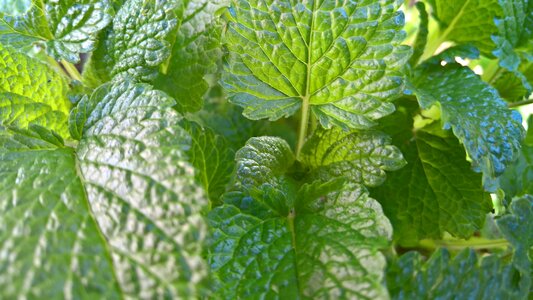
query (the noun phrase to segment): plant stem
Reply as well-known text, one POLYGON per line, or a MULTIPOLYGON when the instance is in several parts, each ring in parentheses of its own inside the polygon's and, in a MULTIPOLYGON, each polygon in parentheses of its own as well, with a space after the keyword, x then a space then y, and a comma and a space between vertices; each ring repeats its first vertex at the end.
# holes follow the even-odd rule
POLYGON ((493 83, 495 79, 497 79, 499 75, 502 71, 502 69, 499 65, 498 61, 493 59, 485 69, 483 73, 482 78, 487 83, 491 84, 493 83))
POLYGON ((310 108, 309 101, 309 97, 303 97, 302 109, 301 116, 299 133, 298 140, 296 155, 297 159, 301 158, 300 157, 301 151, 306 140, 309 121, 309 112, 310 108))
POLYGON ((510 108, 514 108, 526 105, 533 104, 533 99, 527 99, 529 100, 525 100, 512 103, 509 103, 508 107, 510 108))
POLYGON ((465 11, 465 7, 469 5, 471 0, 466 0, 463 4, 459 12, 450 23, 444 32, 436 37, 434 36, 439 33, 432 34, 432 38, 430 39, 430 43, 427 45, 425 50, 419 61, 419 63, 433 56, 443 42, 447 41, 448 35, 454 30, 457 23, 461 18, 465 11))
POLYGON ((423 248, 429 249, 433 249, 437 248, 442 247, 453 250, 460 250, 465 248, 482 249, 502 248, 506 248, 509 244, 508 240, 502 239, 489 240, 480 238, 482 239, 460 240, 424 240, 420 241, 419 246, 423 248))
POLYGON ((77 69, 74 65, 64 60, 61 60, 61 64, 65 70, 68 76, 72 78, 73 80, 82 81, 82 79, 81 75, 77 69))

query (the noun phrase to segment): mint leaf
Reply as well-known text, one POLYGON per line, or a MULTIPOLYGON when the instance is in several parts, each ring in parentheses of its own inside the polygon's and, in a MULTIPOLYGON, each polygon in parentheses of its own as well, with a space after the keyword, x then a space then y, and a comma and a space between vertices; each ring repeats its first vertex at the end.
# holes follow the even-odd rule
POLYGON ((495 189, 494 179, 503 173, 505 167, 517 158, 520 147, 520 142, 524 135, 521 116, 518 112, 508 109, 506 104, 499 96, 496 90, 485 83, 470 69, 454 63, 450 63, 445 66, 427 64, 420 67, 413 81, 415 93, 422 108, 427 109, 438 103, 442 112, 442 120, 444 128, 452 128, 454 133, 464 145, 467 153, 471 159, 475 170, 483 173, 483 180, 486 188, 490 191, 495 189))
POLYGON ((209 215, 210 224, 213 231, 209 255, 209 260, 216 279, 216 294, 229 298, 268 297, 292 298, 357 297, 384 297, 386 292, 380 284, 385 260, 378 250, 386 245, 391 233, 390 225, 375 200, 369 198, 364 188, 353 186, 338 192, 339 185, 316 182, 299 186, 287 172, 294 158, 287 144, 281 139, 268 137, 252 138, 237 154, 237 186, 243 192, 225 196, 226 204, 211 211, 209 215))
POLYGON ((514 248, 513 263, 517 269, 521 272, 522 277, 519 285, 520 291, 526 294, 531 292, 532 280, 533 240, 533 197, 530 195, 513 200, 510 206, 510 213, 496 220, 499 229, 514 248))
POLYGON ((205 191, 207 191, 210 201, 215 204, 220 204, 219 199, 225 191, 233 171, 234 167, 234 152, 223 136, 217 134, 211 129, 202 127, 194 122, 183 121, 181 125, 190 135, 192 139, 192 145, 188 152, 189 160, 196 169, 196 174, 198 181, 202 183, 205 191))
POLYGON ((187 163, 186 151, 189 147, 190 137, 178 124, 180 118, 172 109, 174 101, 161 92, 152 90, 149 86, 126 81, 102 88, 109 91, 90 108, 81 139, 76 149, 65 147, 60 137, 41 127, 29 126, 32 131, 4 128, 0 129, 0 175, 0 215, 3 221, 0 242, 3 251, 9 255, 0 257, 0 297, 5 298, 30 297, 45 298, 85 297, 128 298, 143 295, 148 298, 171 297, 198 297, 207 272, 201 258, 205 226, 200 213, 206 203, 201 190, 195 183, 192 166, 187 163))
POLYGON ((13 38, 16 46, 38 42, 46 45, 48 53, 56 59, 64 59, 73 63, 79 62, 79 54, 94 50, 97 34, 111 21, 109 0, 103 0, 99 1, 93 0, 73 1, 75 0, 53 1, 32 1, 31 9, 24 16, 4 16, 0 22, 0 32, 10 35, 4 42, 10 43, 13 38))
POLYGON ((405 166, 405 161, 399 149, 391 144, 390 138, 386 135, 380 132, 374 131, 349 132, 338 129, 325 130, 319 128, 308 140, 302 151, 302 162, 313 170, 311 176, 325 180, 342 176, 347 177, 353 182, 370 186, 377 186, 381 184, 385 181, 386 175, 385 171, 395 171, 405 166))
POLYGON ((458 44, 473 44, 485 55, 490 56, 495 47, 495 45, 491 39, 491 35, 498 31, 494 22, 494 18, 501 15, 502 12, 497 0, 433 0, 433 15, 439 21, 440 29, 440 35, 436 44, 437 48, 443 41, 452 41, 458 44))
POLYGON ((420 21, 418 30, 415 41, 413 47, 413 54, 409 61, 412 66, 415 66, 424 53, 425 48, 428 41, 429 30, 428 26, 429 22, 429 17, 426 8, 425 4, 422 2, 416 2, 415 6, 419 14, 420 21))
POLYGON ((61 111, 55 110, 49 105, 45 103, 36 102, 29 98, 13 93, 6 92, 4 93, 0 93, 0 125, 7 126, 14 126, 20 128, 27 128, 31 125, 40 125, 47 128, 50 128, 64 137, 68 137, 67 120, 67 115, 61 111))
POLYGON ((31 5, 31 0, 0 0, 0 13, 4 13, 8 15, 21 15, 25 13, 30 9, 31 5))
POLYGON ((166 92, 177 100, 180 111, 189 112, 197 111, 203 107, 203 97, 209 87, 203 76, 209 73, 215 73, 217 69, 217 63, 221 58, 222 54, 220 43, 221 26, 217 23, 215 12, 225 5, 229 1, 223 0, 212 1, 202 0, 200 1, 189 1, 185 10, 182 23, 177 34, 176 40, 172 49, 170 59, 165 74, 161 73, 155 82, 156 87, 166 92))
POLYGON ((0 73, 0 93, 8 92, 29 98, 36 103, 41 103, 51 108, 50 109, 67 115, 71 105, 66 96, 68 86, 64 78, 59 75, 49 66, 39 61, 24 54, 18 52, 12 47, 0 43, 0 68, 5 71, 0 73))
POLYGON ((529 145, 525 144, 522 147, 520 155, 517 160, 510 165, 506 170, 503 175, 498 178, 499 186, 505 193, 505 196, 509 201, 513 198, 523 196, 527 194, 533 194, 533 147, 529 145))
POLYGON ((400 45, 405 35, 401 30, 404 20, 403 14, 397 11, 403 1, 396 0, 362 3, 352 2, 317 2, 293 3, 289 1, 249 2, 233 0, 229 13, 229 22, 224 40, 229 52, 222 80, 232 102, 244 108, 244 115, 253 120, 266 118, 273 120, 292 115, 300 108, 307 110, 309 106, 322 125, 327 128, 336 125, 345 128, 365 129, 374 125, 376 120, 394 111, 394 106, 390 101, 401 93, 403 80, 399 71, 410 55, 409 47, 400 45))
POLYGON ((115 63, 111 73, 115 75, 120 74, 130 76, 141 81, 152 81, 157 75, 159 65, 166 61, 170 55, 171 51, 171 32, 175 29, 178 24, 176 13, 180 7, 172 1, 160 1, 130 0, 125 2, 113 20, 113 30, 111 34, 113 57, 115 63), (133 15, 132 12, 138 12, 133 15))
POLYGON ((88 53, 94 49, 98 32, 108 25, 111 20, 110 9, 110 5, 108 0, 84 0, 80 1, 70 0, 63 0, 59 2, 53 1, 45 1, 44 9, 45 9, 48 25, 53 38, 47 42, 48 49, 48 53, 56 59, 62 58, 70 62, 75 63, 79 62, 79 53, 88 53))
POLYGON ((529 24, 532 19, 531 14, 533 14, 533 1, 525 0, 513 0, 505 1, 499 0, 498 2, 502 9, 503 13, 503 17, 495 20, 495 23, 498 29, 498 34, 492 36, 492 39, 497 46, 493 53, 499 60, 499 65, 511 71, 517 71, 521 61, 520 52, 519 48, 529 48, 527 43, 533 38, 533 25, 529 24))
POLYGON ((436 136, 423 131, 418 131, 415 135, 406 140, 398 141, 407 161, 407 166, 396 172, 390 173, 384 185, 374 190, 372 194, 379 200, 390 219, 395 229, 395 238, 403 245, 416 245, 420 239, 429 238, 440 239, 445 232, 463 238, 468 238, 484 224, 486 214, 492 209, 490 196, 483 191, 480 174, 474 173, 465 158, 465 152, 454 136, 436 136))
POLYGON ((479 259, 473 250, 467 249, 462 251, 453 258, 447 250, 441 249, 434 253, 427 262, 423 263, 421 255, 416 252, 408 252, 392 263, 388 270, 387 283, 392 299, 519 299, 526 299, 527 292, 517 290, 515 279, 516 271, 510 264, 505 264, 503 260, 495 255, 486 256, 479 259))

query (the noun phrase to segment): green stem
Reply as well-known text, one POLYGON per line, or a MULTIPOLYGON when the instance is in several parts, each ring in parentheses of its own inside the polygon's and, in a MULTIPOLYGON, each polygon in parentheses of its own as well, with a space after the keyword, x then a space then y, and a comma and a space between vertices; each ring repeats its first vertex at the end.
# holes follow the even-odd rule
POLYGON ((499 65, 498 60, 492 60, 485 69, 483 73, 482 78, 486 83, 492 84, 498 77, 503 70, 499 65))
POLYGON ((301 158, 300 157, 301 151, 305 142, 307 136, 307 132, 309 123, 309 112, 310 108, 309 99, 308 97, 304 97, 303 99, 301 116, 299 133, 298 140, 296 155, 297 159, 301 158))
POLYGON ((511 103, 507 106, 510 108, 514 108, 526 105, 533 104, 533 99, 529 99, 527 100, 519 101, 517 102, 511 103))
POLYGON ((423 248, 430 249, 434 249, 442 247, 453 250, 459 250, 467 248, 482 249, 505 248, 509 246, 509 242, 504 239, 500 239, 490 240, 479 238, 481 239, 461 240, 424 240, 420 241, 419 246, 423 248))
POLYGON ((64 60, 61 60, 61 64, 64 68, 68 76, 72 78, 73 80, 82 81, 82 76, 74 65, 64 60))
POLYGON ((471 0, 466 0, 463 4, 459 12, 450 23, 444 32, 435 38, 433 33, 429 44, 427 45, 425 50, 419 61, 419 63, 433 56, 443 42, 447 41, 449 35, 454 29, 457 23, 465 12, 465 7, 467 7, 471 0))

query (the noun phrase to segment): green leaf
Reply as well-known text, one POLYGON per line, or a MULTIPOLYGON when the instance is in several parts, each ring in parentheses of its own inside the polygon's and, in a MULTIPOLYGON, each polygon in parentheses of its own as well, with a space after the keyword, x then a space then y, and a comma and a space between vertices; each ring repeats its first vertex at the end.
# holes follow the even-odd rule
POLYGON ((54 110, 49 104, 37 102, 24 96, 7 92, 5 92, 0 94, 0 124, 6 126, 15 126, 19 128, 28 128, 31 124, 40 125, 55 131, 64 137, 68 137, 67 120, 67 116, 63 111, 54 110))
POLYGON ((198 181, 202 183, 205 191, 207 192, 212 203, 216 204, 220 204, 220 197, 225 191, 234 168, 234 152, 230 147, 228 143, 223 136, 217 134, 211 129, 202 127, 196 123, 187 121, 182 121, 182 126, 190 135, 192 139, 192 145, 188 152, 190 161, 197 171, 196 174, 198 181))
POLYGON ((89 52, 94 49, 97 35, 111 20, 109 0, 103 0, 99 1, 93 0, 76 1, 72 0, 56 1, 45 0, 47 1, 33 1, 31 9, 26 15, 14 17, 5 16, 0 23, 3 33, 12 34, 16 41, 28 43, 38 41, 46 44, 48 53, 57 60, 64 59, 73 63, 79 62, 79 54, 89 52))
POLYGON ((319 178, 326 181, 331 178, 342 177, 347 177, 353 182, 370 186, 377 186, 381 184, 385 181, 386 175, 385 171, 394 171, 402 168, 406 163, 399 149, 391 144, 391 139, 385 134, 375 131, 363 131, 359 132, 355 131, 349 132, 335 128, 330 130, 318 129, 307 141, 302 151, 302 162, 312 169, 311 176, 315 178, 319 178))
POLYGON ((446 232, 458 237, 467 238, 483 226, 486 214, 492 209, 491 198, 482 188, 481 175, 474 173, 466 159, 465 152, 455 137, 444 134, 444 137, 433 135, 423 131, 419 131, 408 140, 398 141, 408 163, 406 167, 396 172, 391 173, 383 186, 373 190, 372 195, 379 200, 394 226, 395 239, 403 245, 417 245, 418 241, 425 238, 439 239, 446 232))
POLYGON ((505 193, 505 197, 510 200, 514 197, 523 196, 527 194, 533 194, 533 147, 528 145, 522 145, 521 153, 517 160, 507 168, 503 175, 498 178, 499 186, 505 193))
POLYGON ((511 71, 517 71, 522 59, 515 49, 526 46, 528 41, 533 38, 532 25, 526 22, 529 22, 528 18, 533 12, 533 1, 527 0, 497 0, 503 11, 503 17, 495 20, 495 23, 498 29, 498 34, 492 36, 492 39, 497 46, 493 53, 499 60, 499 65, 511 71))
POLYGON ((483 173, 483 179, 486 189, 492 192, 495 188, 494 179, 503 173, 505 167, 518 157, 521 141, 524 135, 521 115, 516 111, 508 109, 506 103, 501 99, 496 90, 481 80, 472 70, 454 63, 450 63, 445 66, 428 64, 420 66, 413 81, 414 91, 422 108, 428 109, 437 104, 441 107, 442 115, 442 121, 445 129, 452 128, 454 133, 464 145, 467 153, 471 159, 475 170, 483 173))
POLYGON ((136 0, 128 0, 123 5, 113 20, 113 30, 110 36, 112 47, 112 52, 114 63, 112 71, 113 76, 120 74, 123 76, 130 76, 141 81, 152 81, 157 75, 159 66, 168 59, 171 53, 171 34, 176 28, 178 24, 176 13, 180 7, 172 1, 136 0))
POLYGON ((173 110, 174 101, 161 92, 155 91, 146 85, 123 82, 106 88, 109 92, 91 108, 77 149, 64 147, 59 137, 41 127, 31 126, 32 131, 0 129, 0 217, 2 221, 0 233, 0 244, 7 255, 0 256, 0 298, 7 298, 133 298, 141 296, 148 298, 197 298, 207 273, 201 258, 202 246, 205 235, 205 225, 200 213, 206 204, 202 190, 195 184, 193 169, 187 162, 186 151, 190 145, 190 137, 178 124, 180 118, 173 110))
POLYGON ((31 5, 31 0, 0 0, 0 13, 5 13, 3 14, 18 16, 16 15, 21 15, 25 13, 30 9, 31 5))
POLYGON ((171 56, 165 74, 161 73, 155 82, 156 87, 164 91, 177 100, 179 111, 192 112, 200 110, 203 105, 203 97, 209 87, 203 76, 209 73, 215 73, 217 69, 217 63, 221 60, 222 50, 220 46, 220 39, 221 29, 216 20, 215 12, 225 5, 229 0, 201 1, 189 1, 184 14, 182 23, 177 34, 176 40, 172 49, 171 56))
MULTIPOLYGON (((510 102, 514 102, 521 101, 528 98, 531 93, 532 88, 527 78, 521 71, 509 71, 505 70, 493 80, 492 84, 498 91, 501 97, 510 102)), ((527 72, 533 72, 533 64, 526 64, 520 68, 527 72)))
POLYGON ((98 32, 108 25, 111 20, 109 1, 105 0, 101 1, 89 0, 78 1, 76 0, 63 0, 59 2, 53 1, 45 1, 44 8, 46 12, 47 22, 53 38, 47 42, 47 49, 49 54, 57 59, 62 58, 70 62, 75 63, 79 62, 79 53, 88 53, 94 49, 98 32))
POLYGON ((301 2, 289 0, 281 1, 238 1, 234 0, 228 14, 229 22, 224 40, 229 52, 222 80, 232 102, 244 108, 244 115, 253 120, 266 118, 273 120, 292 115, 300 108, 310 106, 313 113, 324 127, 329 128, 335 125, 345 128, 366 129, 376 124, 375 120, 395 111, 391 101, 402 92, 403 80, 400 70, 410 57, 410 47, 400 45, 406 34, 401 30, 404 22, 403 12, 396 11, 404 1, 396 0, 355 2, 351 1, 313 1, 301 2))
POLYGON ((510 213, 496 220, 499 229, 514 248, 513 263, 517 269, 521 272, 522 277, 519 285, 520 291, 526 294, 531 291, 532 283, 533 239, 533 196, 527 194, 527 196, 513 200, 510 206, 510 213))
POLYGON ((12 47, 0 43, 0 68, 4 71, 0 73, 0 105, 3 107, 0 116, 0 123, 10 123, 17 122, 18 126, 24 127, 33 122, 37 122, 34 124, 48 125, 53 126, 49 128, 59 131, 65 137, 66 131, 62 124, 63 118, 61 115, 68 115, 69 111, 71 105, 66 95, 68 86, 64 78, 57 73, 49 66, 39 61, 24 54, 18 52, 12 47), (31 112, 29 107, 35 107, 35 111, 31 112), (38 116, 42 113, 42 117, 38 116))
POLYGON ((438 39, 439 43, 446 41, 452 41, 458 44, 474 44, 484 55, 491 56, 495 46, 490 36, 498 31, 494 22, 494 18, 501 15, 502 12, 497 0, 433 0, 433 15, 439 22, 441 32, 438 39))
POLYGON ((277 298, 281 299, 314 298, 386 297, 386 292, 381 285, 385 261, 379 249, 387 246, 391 228, 378 203, 370 198, 363 186, 352 186, 339 191, 339 184, 316 182, 299 187, 287 172, 295 159, 287 144, 279 138, 261 137, 251 139, 244 148, 237 153, 237 182, 244 192, 226 196, 226 204, 211 211, 209 217, 212 233, 209 259, 216 281, 215 293, 224 298, 277 298))
POLYGON ((419 14, 420 21, 416 39, 413 46, 413 54, 409 61, 412 66, 416 66, 417 63, 423 54, 428 41, 428 37, 429 31, 428 27, 429 19, 428 14, 426 10, 425 4, 422 2, 416 2, 415 6, 419 14))
POLYGON ((516 271, 510 264, 505 264, 503 260, 495 255, 486 256, 479 259, 473 250, 467 249, 462 251, 453 258, 447 250, 441 249, 434 253, 427 262, 423 263, 421 255, 416 252, 409 252, 393 262, 389 267, 387 278, 387 283, 392 299, 505 299, 527 299, 527 292, 517 290, 515 279, 516 271))

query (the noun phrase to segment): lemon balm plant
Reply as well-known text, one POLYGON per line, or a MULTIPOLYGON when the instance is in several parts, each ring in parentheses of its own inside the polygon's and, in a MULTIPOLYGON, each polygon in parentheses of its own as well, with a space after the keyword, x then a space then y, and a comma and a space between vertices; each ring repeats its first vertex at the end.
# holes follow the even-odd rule
POLYGON ((36 1, 0 0, 0 189, 0 298, 135 299, 185 298, 244 299, 460 299, 464 298, 527 299, 531 289, 531 262, 533 241, 532 130, 526 132, 517 108, 530 103, 533 43, 533 0, 410 1, 392 0, 257 0, 130 0, 36 1))

